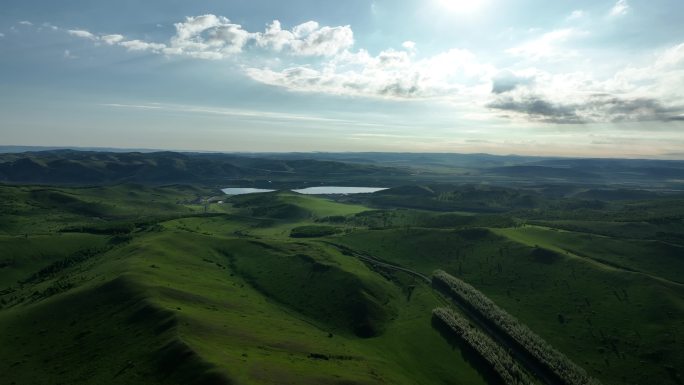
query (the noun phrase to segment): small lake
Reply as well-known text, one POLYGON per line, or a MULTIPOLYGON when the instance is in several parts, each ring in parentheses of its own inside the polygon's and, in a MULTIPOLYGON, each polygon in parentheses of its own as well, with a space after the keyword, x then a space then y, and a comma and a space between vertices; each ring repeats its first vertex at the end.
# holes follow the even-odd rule
MULTIPOLYGON (((343 195, 365 193, 373 193, 379 191, 386 190, 386 188, 364 187, 352 187, 330 186, 316 186, 318 187, 313 187, 291 190, 297 193, 308 195, 323 195, 338 194, 343 195)), ((221 190, 228 195, 239 195, 257 193, 262 193, 276 191, 269 189, 247 188, 226 188, 221 190)))
POLYGON ((276 191, 274 190, 265 189, 251 188, 225 188, 221 190, 226 194, 229 195, 240 195, 256 193, 262 193, 276 191))
POLYGON ((291 190, 300 194, 313 195, 342 194, 345 195, 349 194, 372 193, 379 191, 386 190, 386 188, 360 187, 349 187, 327 186, 321 186, 317 187, 308 187, 310 188, 291 190))

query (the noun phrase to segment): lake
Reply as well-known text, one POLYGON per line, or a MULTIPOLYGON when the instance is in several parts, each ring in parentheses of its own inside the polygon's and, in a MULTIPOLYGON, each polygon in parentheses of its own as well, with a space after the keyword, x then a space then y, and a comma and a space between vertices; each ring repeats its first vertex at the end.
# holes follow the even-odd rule
MULTIPOLYGON (((349 194, 370 193, 385 190, 387 188, 363 187, 352 187, 330 186, 316 186, 318 187, 313 187, 291 190, 297 193, 308 195, 325 195, 336 194, 345 195, 349 194)), ((262 193, 276 191, 269 189, 247 188, 226 188, 221 190, 228 195, 240 195, 256 193, 262 193)))
POLYGON ((274 190, 265 189, 251 188, 225 188, 221 190, 226 194, 229 195, 240 195, 256 193, 262 193, 276 191, 274 190))
POLYGON ((350 187, 328 186, 321 186, 317 187, 308 187, 310 188, 291 190, 302 194, 311 195, 341 194, 345 195, 350 194, 369 193, 373 193, 379 191, 386 190, 386 188, 360 187, 350 187))

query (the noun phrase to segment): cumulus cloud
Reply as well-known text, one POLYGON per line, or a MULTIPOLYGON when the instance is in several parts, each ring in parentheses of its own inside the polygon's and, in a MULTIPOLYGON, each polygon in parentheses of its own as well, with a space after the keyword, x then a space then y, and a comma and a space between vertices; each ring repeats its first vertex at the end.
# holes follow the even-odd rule
POLYGON ((493 66, 478 61, 474 54, 468 51, 456 49, 421 60, 415 60, 409 52, 389 49, 374 56, 363 50, 356 53, 347 53, 332 60, 322 68, 314 68, 302 66, 288 68, 278 71, 266 68, 247 68, 247 75, 257 81, 298 91, 319 92, 343 95, 354 95, 400 99, 431 98, 444 98, 489 93, 488 77, 495 71, 493 66))
POLYGON ((128 41, 122 41, 118 43, 121 46, 126 48, 130 51, 144 51, 161 52, 167 47, 163 44, 151 43, 139 40, 130 40, 128 41))
POLYGON ((609 13, 610 18, 611 17, 617 17, 626 15, 629 11, 630 7, 626 0, 618 0, 611 9, 609 13))
POLYGON ((177 55, 185 55, 207 59, 219 59, 225 56, 241 52, 250 37, 250 33, 244 30, 240 25, 232 23, 229 18, 208 14, 203 16, 189 17, 183 22, 174 24, 176 31, 176 35, 172 37, 169 45, 163 53, 177 55))
POLYGON ((664 50, 651 58, 651 64, 641 67, 629 67, 618 71, 609 78, 596 78, 591 72, 551 73, 532 68, 526 70, 504 71, 495 75, 492 80, 492 90, 491 99, 485 106, 495 111, 504 112, 506 116, 521 118, 533 121, 560 123, 584 123, 640 121, 657 121, 668 122, 681 121, 684 113, 684 43, 664 50))
MULTIPOLYGON (((521 58, 513 67, 500 69, 480 59, 473 52, 462 49, 451 49, 431 56, 419 57, 414 41, 404 41, 399 49, 386 49, 375 54, 354 47, 354 35, 350 26, 323 26, 312 20, 287 29, 276 20, 268 24, 262 32, 252 32, 222 16, 208 14, 186 18, 175 24, 175 33, 167 40, 160 42, 128 38, 119 34, 97 34, 82 30, 67 30, 73 36, 124 48, 128 50, 169 56, 185 56, 201 59, 235 58, 246 76, 258 82, 295 91, 394 99, 428 99, 483 108, 483 115, 493 112, 499 115, 539 122, 568 123, 577 124, 598 122, 647 121, 684 121, 684 42, 654 55, 648 66, 625 68, 608 77, 596 78, 591 71, 563 72, 552 73, 536 68, 537 60, 553 61, 579 54, 567 47, 571 41, 588 33, 572 28, 553 30, 507 50, 512 56, 521 58), (244 52, 259 53, 247 57, 244 52)), ((575 11, 573 17, 580 17, 580 11, 575 11)), ((617 4, 628 7, 624 1, 617 4)))
POLYGON ((416 43, 412 41, 406 41, 402 43, 402 47, 410 51, 415 51, 416 47, 416 43))
POLYGON ((332 56, 352 47, 354 43, 354 39, 352 29, 348 26, 331 27, 327 26, 321 27, 316 21, 310 21, 296 26, 291 30, 286 30, 282 29, 280 22, 275 20, 267 27, 265 32, 261 33, 256 33, 254 37, 258 46, 263 47, 270 47, 276 51, 289 50, 293 55, 308 56, 332 56))
POLYGON ((33 23, 29 21, 25 21, 25 20, 23 21, 19 21, 19 23, 17 24, 27 26, 32 26, 33 24, 33 23))
POLYGON ((101 40, 110 45, 114 45, 115 44, 123 41, 124 40, 124 36, 119 34, 112 34, 110 35, 104 35, 100 37, 101 40))
POLYGON ((184 21, 174 24, 176 32, 167 42, 153 42, 141 40, 133 40, 125 41, 123 36, 117 34, 97 36, 85 30, 68 30, 70 34, 77 37, 103 41, 110 45, 119 45, 134 51, 146 51, 168 55, 181 55, 204 59, 220 59, 241 53, 248 46, 279 52, 283 51, 294 56, 323 56, 328 57, 336 55, 351 48, 355 42, 351 26, 320 26, 316 21, 309 21, 296 26, 291 29, 283 29, 279 21, 275 20, 262 32, 251 32, 244 29, 241 25, 233 23, 226 17, 209 14, 197 16, 187 17, 184 21))
POLYGON ((91 40, 97 40, 96 36, 90 32, 85 30, 68 30, 67 32, 71 35, 76 37, 83 38, 91 40))

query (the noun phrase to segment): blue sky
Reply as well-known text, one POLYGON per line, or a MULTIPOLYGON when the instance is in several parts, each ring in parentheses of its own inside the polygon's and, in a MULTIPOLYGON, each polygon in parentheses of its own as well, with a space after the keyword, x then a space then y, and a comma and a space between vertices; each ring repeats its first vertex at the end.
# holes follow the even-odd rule
POLYGON ((684 2, 677 0, 542 1, 538 0, 387 0, 313 1, 217 0, 189 1, 167 0, 99 2, 86 1, 4 0, 0 20, 0 144, 64 146, 93 146, 225 151, 413 151, 580 156, 684 158, 684 22, 684 2))

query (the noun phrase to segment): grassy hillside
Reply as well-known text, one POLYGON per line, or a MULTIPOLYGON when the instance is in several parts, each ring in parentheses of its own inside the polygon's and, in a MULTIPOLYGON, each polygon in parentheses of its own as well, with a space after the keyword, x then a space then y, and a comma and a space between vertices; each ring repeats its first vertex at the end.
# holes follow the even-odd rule
MULTIPOLYGON (((41 208, 58 220, 42 228, 53 235, 9 234, 2 238, 4 254, 26 263, 22 267, 2 268, 3 307, 0 311, 0 325, 5 332, 0 338, 0 368, 9 384, 84 384, 103 383, 142 384, 484 384, 482 376, 430 326, 431 309, 444 303, 428 286, 403 273, 380 272, 315 239, 305 241, 278 236, 263 238, 281 225, 296 226, 290 218, 251 218, 243 215, 256 207, 210 206, 210 213, 198 215, 184 188, 168 186, 166 198, 174 202, 168 212, 144 223, 136 223, 137 200, 158 194, 155 188, 139 188, 134 199, 123 196, 110 203, 122 210, 111 214, 111 222, 130 221, 134 224, 126 235, 77 233, 63 218, 78 213, 71 210, 72 200, 59 200, 41 208), (82 246, 98 249, 86 258, 71 258, 82 246), (65 245, 58 254, 40 247, 54 240, 65 245), (39 280, 24 279, 45 269, 39 280), (28 264, 35 255, 41 256, 36 264, 28 264), (20 241, 31 247, 10 246, 20 241)), ((330 215, 351 215, 365 208, 285 193, 274 195, 272 201, 260 205, 288 203, 309 214, 301 220, 306 223, 330 215)), ((69 189, 59 191, 81 201, 89 201, 91 194, 69 189)), ((81 211, 76 220, 93 226, 101 222, 81 211)), ((16 206, 17 217, 30 218, 33 208, 16 206)), ((15 194, 33 196, 36 188, 16 187, 15 194)))
MULTIPOLYGON (((454 230, 414 229, 393 229, 355 232, 337 240, 347 246, 375 257, 429 274, 434 269, 441 268, 469 282, 544 338, 606 384, 644 383, 656 378, 664 383, 677 383, 680 364, 684 361, 684 352, 679 347, 684 326, 680 321, 684 315, 684 286, 666 279, 615 268, 587 257, 565 254, 552 237, 536 243, 500 236, 487 229, 454 230)), ((670 271, 681 269, 683 262, 672 255, 655 249, 644 258, 652 266, 671 266, 670 271)), ((612 243, 608 239, 601 255, 607 259, 630 259, 609 249, 612 243)), ((503 234, 517 234, 525 229, 493 230, 503 234)), ((631 257, 640 251, 634 249, 631 257)))
POLYGON ((26 384, 476 384, 491 383, 490 372, 469 348, 449 340, 433 326, 432 309, 453 305, 420 277, 441 269, 466 281, 605 384, 682 383, 684 298, 682 246, 674 240, 681 236, 680 209, 671 197, 634 201, 600 201, 603 209, 587 208, 586 200, 568 197, 585 189, 513 188, 441 185, 396 188, 370 197, 340 197, 336 201, 284 191, 229 197, 220 196, 218 191, 197 186, 120 184, 106 187, 0 186, 0 330, 0 372, 7 383, 26 384), (667 238, 619 236, 596 232, 600 222, 604 228, 643 223, 654 233, 668 232, 667 238), (423 202, 425 207, 406 209, 410 202, 423 202))

